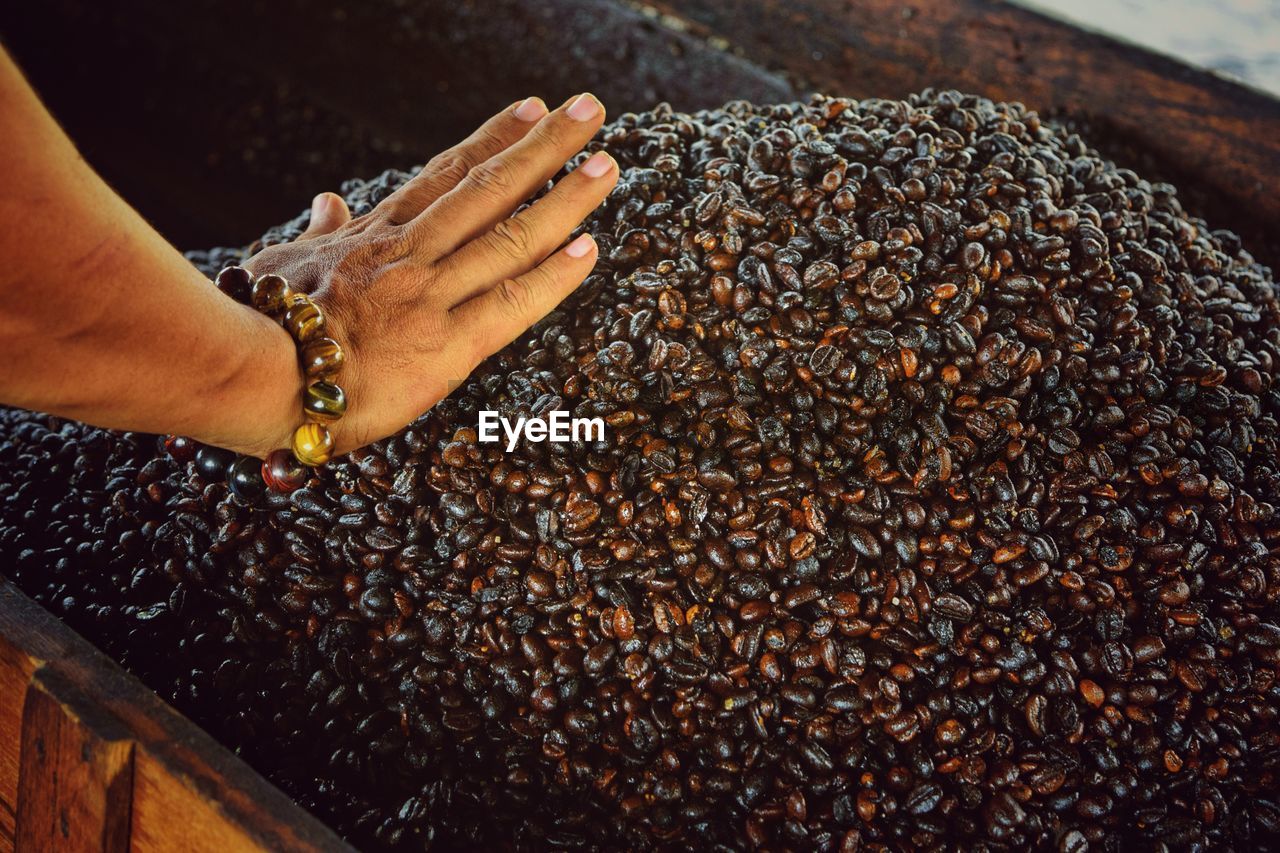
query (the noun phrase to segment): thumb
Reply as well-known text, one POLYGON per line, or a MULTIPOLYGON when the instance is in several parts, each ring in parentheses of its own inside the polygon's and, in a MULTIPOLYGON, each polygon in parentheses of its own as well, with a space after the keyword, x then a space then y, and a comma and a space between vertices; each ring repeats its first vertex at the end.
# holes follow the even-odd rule
POLYGON ((347 223, 351 218, 350 211, 341 196, 331 192, 325 192, 316 196, 312 201, 310 223, 298 239, 303 240, 331 233, 347 223))

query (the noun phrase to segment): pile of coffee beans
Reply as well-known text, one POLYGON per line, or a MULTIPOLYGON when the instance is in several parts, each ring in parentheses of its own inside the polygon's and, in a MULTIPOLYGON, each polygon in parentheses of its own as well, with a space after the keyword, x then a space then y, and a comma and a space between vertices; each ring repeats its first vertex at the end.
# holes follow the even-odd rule
MULTIPOLYGON (((1145 181, 1019 105, 930 90, 906 101, 814 99, 810 103, 621 115, 592 142, 622 164, 621 183, 587 224, 603 248, 598 268, 564 306, 487 363, 447 400, 399 434, 337 461, 299 492, 247 505, 198 472, 193 447, 10 411, 0 418, 0 566, 349 838, 371 847, 902 849, 1263 849, 1280 834, 1280 304, 1272 278, 1230 235, 1185 213, 1172 186, 1145 181), (524 417, 562 410, 608 422, 603 441, 501 445, 477 441, 479 410, 524 417)), ((359 215, 409 177, 392 172, 343 188, 359 215)), ((245 253, 222 250, 192 255, 210 274, 245 253)), ((296 237, 302 219, 269 233, 266 243, 296 237)))

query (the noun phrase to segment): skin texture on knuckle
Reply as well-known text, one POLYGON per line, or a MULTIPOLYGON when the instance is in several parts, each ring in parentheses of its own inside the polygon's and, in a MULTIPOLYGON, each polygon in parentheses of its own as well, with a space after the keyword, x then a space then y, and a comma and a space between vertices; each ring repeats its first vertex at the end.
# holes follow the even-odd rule
POLYGON ((456 149, 448 149, 430 160, 424 169, 421 177, 425 178, 429 175, 431 180, 437 180, 452 184, 456 184, 464 180, 475 164, 469 161, 466 156, 456 149))
POLYGON ((412 195, 407 185, 403 190, 386 198, 376 209, 375 216, 382 220, 387 225, 398 226, 406 224, 416 216, 416 206, 412 201, 412 195))
POLYGON ((339 256, 327 235, 305 241, 271 246, 264 249, 246 262, 245 266, 258 276, 270 273, 283 277, 289 284, 290 288, 301 293, 314 294, 324 289, 332 280, 339 256))
POLYGON ((502 305, 504 310, 515 318, 522 319, 529 315, 530 301, 530 295, 529 290, 525 283, 513 278, 505 278, 495 286, 494 293, 498 302, 502 305))
POLYGON ((528 227, 515 218, 510 218, 501 221, 493 229, 491 233, 490 244, 498 253, 507 258, 518 262, 531 260, 534 247, 533 235, 528 227))
POLYGON ((490 127, 481 127, 476 132, 474 138, 471 142, 478 150, 500 150, 506 147, 506 141, 503 136, 490 127))
POLYGON ((530 326, 545 315, 550 306, 545 304, 546 298, 562 289, 571 273, 558 265, 544 263, 525 274, 519 281, 523 294, 525 309, 520 316, 521 320, 526 326, 530 326))
POLYGON ((558 150, 562 145, 564 140, 581 125, 562 112, 553 113, 536 127, 532 133, 532 139, 540 150, 558 150))
POLYGON ((389 221, 388 211, 393 207, 393 199, 397 198, 394 194, 386 199, 371 212, 359 216, 355 216, 333 235, 335 241, 353 238, 372 230, 397 224, 389 221))
POLYGON ((348 266, 357 272, 363 266, 378 276, 386 268, 412 257, 417 249, 418 244, 413 235, 407 230, 393 226, 381 228, 371 233, 367 233, 351 247, 344 259, 348 266))
POLYGON ((484 162, 471 169, 467 179, 468 189, 482 200, 489 203, 504 203, 516 185, 516 180, 511 166, 503 160, 495 158, 484 162))
POLYGON ((404 186, 391 195, 378 206, 378 212, 389 225, 402 225, 413 219, 425 205, 425 201, 437 192, 437 188, 455 186, 465 179, 474 164, 457 148, 451 148, 435 156, 404 186))

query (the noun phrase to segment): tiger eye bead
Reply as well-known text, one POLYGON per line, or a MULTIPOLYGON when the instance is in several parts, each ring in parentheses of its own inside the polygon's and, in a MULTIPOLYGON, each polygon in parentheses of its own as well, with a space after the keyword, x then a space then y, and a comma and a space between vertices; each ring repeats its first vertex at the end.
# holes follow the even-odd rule
POLYGON ((290 290, 283 300, 283 307, 286 311, 291 308, 302 305, 307 304, 311 301, 309 295, 301 292, 290 290))
POLYGON ((322 380, 310 384, 304 392, 303 409, 313 419, 324 421, 332 421, 341 418, 347 409, 347 402, 343 390, 337 384, 322 380))
POLYGON ((251 303, 254 308, 263 313, 274 316, 284 309, 287 299, 291 294, 287 281, 280 276, 273 274, 267 274, 257 279, 252 287, 251 296, 251 303))
POLYGON ((292 438, 292 450, 298 461, 305 465, 313 467, 325 464, 330 458, 333 451, 334 441, 327 427, 320 423, 310 422, 297 427, 292 438))
POLYGON ((304 343, 322 336, 325 329, 325 319, 319 307, 307 297, 303 302, 296 302, 286 308, 284 319, 284 325, 297 342, 304 343))
POLYGON ((287 449, 278 449, 269 454, 261 466, 261 476, 267 487, 274 492, 287 494, 299 488, 305 484, 309 476, 307 468, 287 449))
POLYGON ((250 272, 242 267, 232 266, 220 270, 214 282, 218 289, 238 302, 246 303, 250 300, 253 278, 250 272))
POLYGON ((343 365, 345 357, 340 345, 330 337, 321 337, 304 343, 301 348, 301 359, 305 375, 311 379, 325 379, 337 373, 343 365))

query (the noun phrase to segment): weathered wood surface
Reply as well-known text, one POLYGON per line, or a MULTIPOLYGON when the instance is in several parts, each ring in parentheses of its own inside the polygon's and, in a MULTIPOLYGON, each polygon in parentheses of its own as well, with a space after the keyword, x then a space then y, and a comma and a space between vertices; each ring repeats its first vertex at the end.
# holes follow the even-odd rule
POLYGON ((78 850, 291 851, 350 851, 350 847, 236 757, 5 580, 0 580, 0 850, 39 851, 54 849, 78 850))
POLYGON ((1020 101, 1044 113, 1084 117, 1105 134, 1152 155, 1168 172, 1220 197, 1208 212, 1249 238, 1251 232, 1274 240, 1280 230, 1280 99, 1143 49, 999 0, 764 0, 658 0, 654 5, 694 23, 696 33, 719 38, 766 68, 788 72, 813 89, 862 97, 900 97, 927 87, 957 88, 997 99, 1020 101))
POLYGON ((134 749, 130 736, 111 719, 99 719, 94 697, 86 696, 55 672, 48 673, 50 684, 40 677, 27 689, 23 713, 15 840, 17 853, 39 853, 51 850, 101 851, 105 853, 123 853, 129 849, 130 813, 134 749))
POLYGON ((8 853, 13 850, 14 842, 20 759, 22 722, 26 691, 35 668, 35 661, 17 645, 5 639, 4 633, 0 630, 0 853, 8 853))

